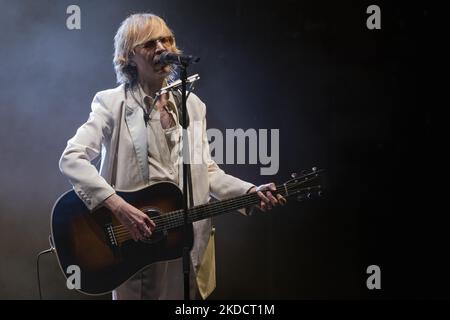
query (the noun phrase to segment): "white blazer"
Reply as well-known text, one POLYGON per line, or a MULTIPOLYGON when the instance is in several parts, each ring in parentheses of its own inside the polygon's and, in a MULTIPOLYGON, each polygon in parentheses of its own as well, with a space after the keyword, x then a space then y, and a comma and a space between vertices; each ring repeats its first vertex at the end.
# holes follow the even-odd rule
MULTIPOLYGON (((80 198, 90 210, 94 209, 117 190, 124 191, 131 191, 142 188, 150 184, 149 168, 147 150, 147 131, 143 118, 143 111, 131 95, 130 88, 123 84, 115 88, 99 92, 95 95, 88 120, 79 128, 74 136, 69 140, 60 160, 59 165, 61 171, 67 177, 80 198), (101 166, 99 172, 91 162, 101 154, 101 166)), ((224 173, 210 157, 209 146, 206 131, 206 106, 195 94, 191 93, 187 101, 187 108, 190 121, 188 129, 188 134, 190 142, 190 154, 195 163, 191 164, 192 183, 194 192, 193 197, 195 205, 206 203, 210 200, 210 194, 219 199, 228 198, 244 194, 254 185, 224 173)), ((205 251, 211 235, 211 219, 205 219, 194 223, 194 244, 191 254, 192 263, 197 273, 201 266, 215 269, 214 260, 214 252, 205 255, 205 251)), ((214 288, 205 284, 199 285, 199 289, 206 288, 206 297, 214 288)), ((209 279, 211 285, 215 286, 215 279, 209 279)), ((215 248, 211 245, 207 248, 215 248)))

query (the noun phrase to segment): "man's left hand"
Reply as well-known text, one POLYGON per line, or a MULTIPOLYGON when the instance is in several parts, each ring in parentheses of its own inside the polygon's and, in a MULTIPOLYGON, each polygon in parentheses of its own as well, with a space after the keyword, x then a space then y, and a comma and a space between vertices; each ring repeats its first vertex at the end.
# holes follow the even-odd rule
POLYGON ((287 201, 281 194, 276 193, 276 185, 272 182, 273 183, 264 184, 257 187, 254 187, 249 190, 249 192, 256 192, 261 200, 260 204, 256 206, 262 211, 265 212, 272 209, 274 206, 281 205, 285 205, 287 201), (277 195, 275 197, 273 193, 277 195))

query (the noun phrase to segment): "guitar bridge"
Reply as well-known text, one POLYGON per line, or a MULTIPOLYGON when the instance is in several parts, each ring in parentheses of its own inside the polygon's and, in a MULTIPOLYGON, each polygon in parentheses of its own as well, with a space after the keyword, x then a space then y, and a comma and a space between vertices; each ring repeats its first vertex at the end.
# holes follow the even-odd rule
POLYGON ((110 244, 111 244, 111 246, 117 247, 118 245, 117 239, 116 239, 113 227, 114 226, 110 223, 105 226, 105 231, 110 244))

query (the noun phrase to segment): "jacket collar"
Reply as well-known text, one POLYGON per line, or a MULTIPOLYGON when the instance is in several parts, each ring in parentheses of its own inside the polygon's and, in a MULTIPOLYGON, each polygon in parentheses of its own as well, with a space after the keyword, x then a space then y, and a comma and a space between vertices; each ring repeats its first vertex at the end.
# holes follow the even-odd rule
POLYGON ((145 184, 149 184, 149 167, 148 163, 147 132, 144 120, 144 112, 139 103, 139 96, 137 91, 138 87, 136 86, 132 87, 128 86, 125 88, 126 102, 125 119, 133 143, 136 156, 143 180, 145 184))

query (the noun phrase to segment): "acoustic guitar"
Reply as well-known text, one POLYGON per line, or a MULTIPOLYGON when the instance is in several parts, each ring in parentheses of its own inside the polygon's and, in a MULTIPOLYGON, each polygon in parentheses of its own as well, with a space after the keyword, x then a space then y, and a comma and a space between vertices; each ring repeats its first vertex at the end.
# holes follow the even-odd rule
MULTIPOLYGON (((188 227, 185 233, 184 224, 183 195, 177 185, 169 182, 160 182, 133 192, 116 192, 125 200, 148 215, 155 222, 156 226, 151 237, 135 243, 127 230, 106 207, 101 207, 91 213, 73 190, 64 193, 56 202, 52 210, 51 223, 51 230, 54 248, 61 268, 65 277, 69 266, 79 266, 81 285, 77 290, 86 294, 104 294, 112 291, 139 271, 152 263, 179 258, 182 254, 185 238, 192 249, 193 241, 193 222, 258 204, 261 200, 255 192, 228 199, 195 206, 188 209, 188 227)), ((286 197, 296 196, 300 200, 322 195, 322 187, 320 180, 323 170, 313 169, 275 187, 277 192, 286 197)))

